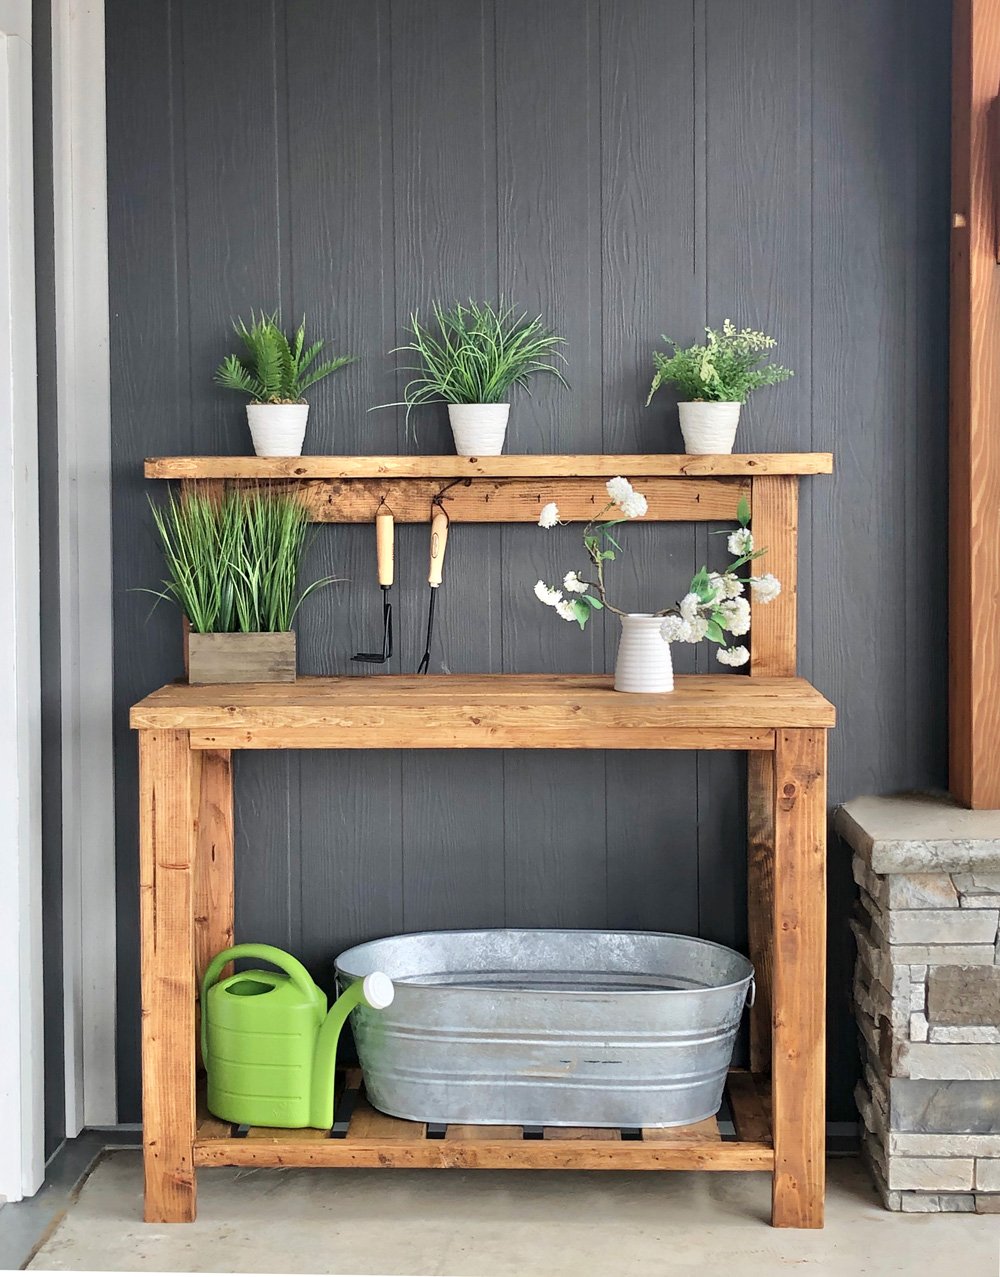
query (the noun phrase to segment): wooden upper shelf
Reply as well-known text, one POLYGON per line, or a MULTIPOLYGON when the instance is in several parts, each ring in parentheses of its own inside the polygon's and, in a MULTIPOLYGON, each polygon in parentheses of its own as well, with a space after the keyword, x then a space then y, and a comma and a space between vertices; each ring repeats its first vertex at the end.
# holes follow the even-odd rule
POLYGON ((505 455, 492 457, 426 456, 309 456, 268 458, 241 456, 227 457, 189 456, 148 458, 145 463, 145 477, 152 479, 336 479, 411 478, 458 479, 469 478, 608 477, 620 474, 630 477, 752 477, 756 475, 802 476, 832 473, 833 459, 830 453, 759 454, 697 455, 678 454, 596 455, 505 455))
POLYGON ((132 707, 130 721, 134 729, 189 730, 193 748, 448 748, 773 749, 775 729, 831 728, 836 720, 833 706, 803 678, 750 677, 730 674, 678 676, 673 694, 618 694, 609 675, 492 675, 398 675, 302 678, 293 684, 167 685, 132 707))

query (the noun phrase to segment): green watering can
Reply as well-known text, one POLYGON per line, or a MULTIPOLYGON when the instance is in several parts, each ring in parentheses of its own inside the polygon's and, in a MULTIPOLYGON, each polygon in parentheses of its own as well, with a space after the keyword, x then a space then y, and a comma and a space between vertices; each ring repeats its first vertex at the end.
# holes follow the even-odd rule
POLYGON ((204 976, 201 993, 201 1049, 208 1077, 207 1104, 210 1113, 231 1123, 284 1128, 328 1128, 333 1125, 334 1071, 339 1034, 351 1011, 361 1003, 383 1011, 394 1000, 393 984, 386 974, 375 972, 348 987, 328 1012, 326 997, 299 961, 279 949, 264 944, 241 944, 222 951, 213 959, 204 976), (241 958, 257 958, 280 968, 279 972, 260 970, 244 971, 219 982, 219 975, 228 962, 241 958))

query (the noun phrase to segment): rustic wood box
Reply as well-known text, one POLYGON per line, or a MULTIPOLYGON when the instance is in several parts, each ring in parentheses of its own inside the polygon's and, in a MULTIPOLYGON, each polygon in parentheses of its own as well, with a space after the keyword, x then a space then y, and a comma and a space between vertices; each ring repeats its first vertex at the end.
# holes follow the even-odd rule
POLYGON ((189 684, 203 684, 270 682, 294 682, 296 678, 296 636, 294 631, 273 633, 187 633, 186 638, 186 662, 189 684))

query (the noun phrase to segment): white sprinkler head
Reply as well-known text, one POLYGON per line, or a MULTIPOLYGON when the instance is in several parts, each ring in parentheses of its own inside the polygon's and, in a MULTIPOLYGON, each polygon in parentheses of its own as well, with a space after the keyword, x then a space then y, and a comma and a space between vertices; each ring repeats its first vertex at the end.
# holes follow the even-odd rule
POLYGON ((394 987, 390 978, 382 972, 373 972, 364 978, 363 985, 363 993, 365 1000, 370 1007, 377 1010, 382 1010, 388 1007, 394 1000, 394 987))

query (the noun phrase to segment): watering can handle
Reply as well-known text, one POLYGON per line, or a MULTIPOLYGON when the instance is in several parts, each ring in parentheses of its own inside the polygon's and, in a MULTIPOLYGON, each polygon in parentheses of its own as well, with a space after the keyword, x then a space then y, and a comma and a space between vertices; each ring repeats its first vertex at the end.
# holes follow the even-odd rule
POLYGON ((203 1059, 207 1060, 207 1016, 205 1010, 208 991, 217 981, 224 967, 231 961, 241 958, 253 958, 268 962, 286 973, 301 991, 307 995, 316 987, 306 968, 296 958, 273 946, 257 943, 245 943, 228 948, 215 956, 207 968, 202 982, 201 995, 201 1030, 203 1059))

